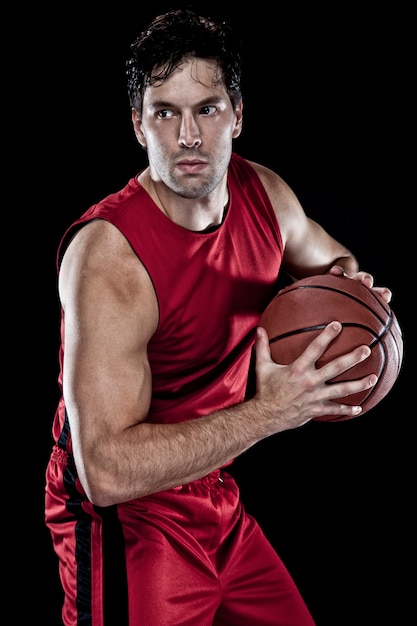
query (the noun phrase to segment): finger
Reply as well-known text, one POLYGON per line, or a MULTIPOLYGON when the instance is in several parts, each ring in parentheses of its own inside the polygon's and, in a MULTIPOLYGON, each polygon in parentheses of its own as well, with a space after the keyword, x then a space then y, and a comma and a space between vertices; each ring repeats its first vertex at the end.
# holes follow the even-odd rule
POLYGON ((373 275, 367 272, 361 271, 358 272, 354 275, 348 276, 340 266, 336 265, 331 267, 328 273, 337 276, 345 276, 358 281, 364 284, 365 286, 379 294, 379 295, 388 305, 391 301, 392 297, 392 292, 389 288, 385 287, 378 287, 374 286, 374 279, 373 275))
POLYGON ((335 382, 329 382, 326 388, 326 394, 325 392, 326 399, 334 401, 335 400, 357 394, 373 387, 374 387, 378 380, 378 377, 374 374, 370 374, 358 380, 335 382))
POLYGON ((329 273, 330 274, 337 276, 346 276, 346 274, 341 266, 337 265, 335 265, 330 268, 329 273))
POLYGON ((256 357, 256 361, 259 362, 263 360, 271 361, 271 352, 268 335, 264 328, 259 326, 257 329, 256 342, 255 341, 256 357))
POLYGON ((326 388, 322 402, 315 405, 312 417, 333 416, 340 416, 353 417, 359 415, 362 411, 361 405, 351 405, 337 402, 337 400, 362 392, 373 387, 377 381, 377 376, 373 374, 356 381, 336 383, 330 383, 326 388))
POLYGON ((375 287, 374 286, 373 291, 377 292, 387 304, 391 302, 392 297, 392 293, 390 289, 386 287, 375 287))
POLYGON ((323 403, 322 405, 317 404, 314 409, 310 416, 310 419, 318 418, 322 418, 325 416, 331 416, 333 422, 333 418, 342 417, 354 417, 358 415, 362 412, 362 408, 360 405, 356 405, 338 404, 332 400, 327 403, 323 403))
POLYGON ((374 279, 373 275, 367 272, 361 271, 359 271, 354 277, 355 280, 357 280, 362 283, 367 287, 370 289, 373 288, 374 283, 374 279))
POLYGON ((338 321, 332 321, 324 328, 316 338, 311 341, 311 342, 297 359, 301 363, 314 364, 324 353, 332 341, 339 335, 342 330, 342 324, 338 321))
POLYGON ((325 381, 329 381, 350 369, 370 356, 371 352, 370 348, 366 345, 362 345, 350 352, 335 358, 324 365, 317 370, 320 375, 321 380, 325 381))

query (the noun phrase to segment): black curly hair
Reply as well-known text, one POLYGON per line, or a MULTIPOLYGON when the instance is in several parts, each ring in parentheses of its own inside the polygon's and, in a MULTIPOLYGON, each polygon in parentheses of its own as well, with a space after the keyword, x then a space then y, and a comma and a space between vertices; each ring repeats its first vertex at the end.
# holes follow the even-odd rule
POLYGON ((208 17, 201 16, 188 9, 179 9, 157 16, 130 46, 131 54, 126 64, 127 85, 130 105, 141 115, 144 91, 148 85, 165 81, 176 68, 187 58, 191 57, 209 59, 216 61, 218 70, 218 81, 225 86, 233 107, 239 102, 242 96, 241 89, 241 66, 242 62, 241 43, 232 30, 225 22, 218 22, 208 17))

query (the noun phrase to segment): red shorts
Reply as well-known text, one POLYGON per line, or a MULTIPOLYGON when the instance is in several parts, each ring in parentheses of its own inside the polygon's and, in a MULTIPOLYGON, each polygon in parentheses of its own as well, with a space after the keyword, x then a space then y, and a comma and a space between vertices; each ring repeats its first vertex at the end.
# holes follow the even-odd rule
POLYGON ((46 522, 51 532, 55 550, 59 559, 61 580, 65 595, 62 615, 65 626, 314 626, 314 622, 289 573, 253 517, 246 513, 240 501, 238 488, 233 478, 225 471, 217 471, 193 483, 119 505, 105 508, 96 507, 83 497, 77 486, 75 468, 67 463, 63 454, 54 453, 47 469, 46 504, 46 522))

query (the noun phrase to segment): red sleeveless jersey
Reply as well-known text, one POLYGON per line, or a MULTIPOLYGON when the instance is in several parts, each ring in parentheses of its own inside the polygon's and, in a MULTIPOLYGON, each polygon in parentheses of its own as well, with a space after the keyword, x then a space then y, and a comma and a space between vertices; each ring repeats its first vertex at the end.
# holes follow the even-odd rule
MULTIPOLYGON (((148 421, 160 423, 172 423, 200 417, 244 400, 255 330, 263 310, 276 292, 283 251, 280 232, 276 217, 266 192, 257 174, 248 161, 233 153, 228 172, 229 206, 227 214, 219 228, 207 233, 190 231, 174 223, 162 213, 135 177, 122 190, 110 195, 90 209, 69 227, 62 239, 58 252, 58 264, 68 242, 76 230, 92 219, 101 218, 110 222, 122 232, 147 270, 154 286, 159 306, 159 325, 148 346, 148 352, 152 375, 152 399, 148 421)), ((72 453, 71 438, 65 418, 65 406, 62 398, 56 413, 53 430, 54 437, 60 447, 72 453)), ((61 368, 62 367, 64 316, 62 323, 61 368)))

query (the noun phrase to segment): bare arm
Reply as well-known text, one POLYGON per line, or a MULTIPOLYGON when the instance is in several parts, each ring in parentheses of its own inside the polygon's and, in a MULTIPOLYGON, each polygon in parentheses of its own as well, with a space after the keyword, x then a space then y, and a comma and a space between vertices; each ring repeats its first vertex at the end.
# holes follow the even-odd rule
POLYGON ((326 414, 357 414, 361 409, 337 405, 332 399, 360 391, 376 383, 374 375, 363 381, 327 385, 326 381, 365 358, 370 351, 363 347, 317 370, 314 364, 328 344, 341 330, 340 324, 331 324, 293 365, 281 366, 271 361, 268 340, 261 328, 257 342, 257 392, 254 398, 244 403, 199 419, 171 425, 145 423, 151 399, 151 375, 147 354, 147 345, 157 326, 157 303, 150 279, 125 239, 111 224, 98 220, 83 227, 70 244, 64 256, 60 274, 60 296, 65 314, 64 393, 73 439, 74 457, 81 483, 92 502, 104 506, 142 496, 194 480, 221 466, 262 439, 278 432, 299 426, 315 416, 326 414))
POLYGON ((385 287, 374 287, 374 280, 372 275, 364 271, 360 271, 357 259, 346 247, 336 240, 317 223, 306 215, 299 201, 293 191, 276 173, 256 163, 252 163, 261 178, 275 209, 280 226, 285 249, 283 263, 284 269, 295 279, 323 273, 345 274, 350 277, 365 283, 368 287, 374 288, 388 303, 391 299, 391 291, 385 287))

